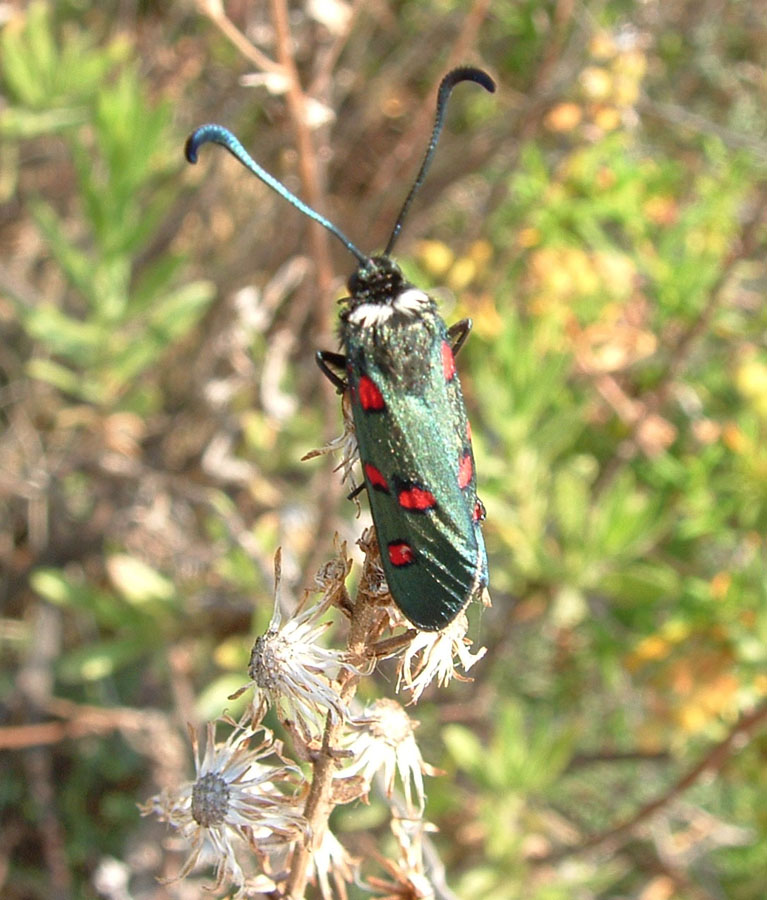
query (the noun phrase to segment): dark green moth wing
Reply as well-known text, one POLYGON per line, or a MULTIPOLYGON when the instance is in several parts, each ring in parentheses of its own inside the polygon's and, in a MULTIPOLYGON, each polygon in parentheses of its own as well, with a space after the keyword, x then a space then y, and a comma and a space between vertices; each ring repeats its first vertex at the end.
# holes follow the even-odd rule
POLYGON ((476 494, 476 479, 468 419, 445 325, 435 311, 422 312, 417 316, 396 314, 342 324, 357 439, 386 578, 395 602, 410 621, 422 630, 438 630, 448 625, 473 598, 480 596, 487 583, 487 561, 480 523, 484 512, 476 494))

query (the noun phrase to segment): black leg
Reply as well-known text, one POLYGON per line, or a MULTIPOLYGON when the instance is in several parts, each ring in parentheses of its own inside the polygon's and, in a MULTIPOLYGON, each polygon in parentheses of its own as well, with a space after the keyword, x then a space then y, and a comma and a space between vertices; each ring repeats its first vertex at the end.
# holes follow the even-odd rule
POLYGON ((452 343, 451 346, 454 356, 456 356, 460 350, 468 336, 471 330, 473 323, 471 318, 467 318, 457 322, 448 328, 448 336, 452 343))
POLYGON ((346 358, 344 355, 328 351, 317 351, 315 356, 317 364, 323 373, 331 382, 335 386, 339 393, 343 393, 347 388, 347 382, 336 373, 333 368, 346 371, 346 358))
POLYGON ((366 487, 364 481, 363 483, 354 488, 347 496, 346 500, 354 500, 366 487))

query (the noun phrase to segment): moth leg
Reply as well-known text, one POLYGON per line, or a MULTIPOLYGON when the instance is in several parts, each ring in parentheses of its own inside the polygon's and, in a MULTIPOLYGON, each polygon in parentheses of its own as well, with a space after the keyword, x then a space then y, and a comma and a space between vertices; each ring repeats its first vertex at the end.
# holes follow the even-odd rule
POLYGON ((315 355, 316 362, 323 373, 336 388, 339 393, 343 393, 348 387, 347 382, 332 369, 339 369, 345 372, 347 360, 344 355, 328 351, 317 351, 315 355))
POLYGON ((346 500, 355 500, 362 491, 367 488, 364 482, 355 487, 347 496, 346 500))
POLYGON ((467 318, 459 321, 449 327, 447 333, 451 343, 451 348, 454 356, 456 356, 462 347, 468 336, 471 330, 473 323, 471 318, 467 318))

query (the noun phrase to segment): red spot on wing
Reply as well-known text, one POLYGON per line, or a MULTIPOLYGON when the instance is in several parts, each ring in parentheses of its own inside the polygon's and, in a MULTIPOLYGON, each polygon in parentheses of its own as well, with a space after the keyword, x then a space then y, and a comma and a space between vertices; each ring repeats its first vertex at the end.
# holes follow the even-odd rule
POLYGON ((476 523, 484 520, 486 516, 485 508, 481 501, 477 499, 474 506, 473 515, 473 521, 476 523))
POLYGON ((403 509, 418 511, 425 511, 431 509, 436 506, 436 499, 431 492, 418 486, 413 486, 399 490, 398 497, 399 504, 403 509))
POLYGON ((411 546, 407 543, 403 541, 393 541, 388 544, 388 554, 390 562, 395 566, 400 567, 408 565, 414 562, 414 553, 411 546))
POLYGON ((453 352, 447 342, 443 340, 441 351, 443 372, 445 380, 449 382, 456 376, 456 370, 453 352))
POLYGON ((471 482, 473 474, 473 466, 471 452, 467 452, 460 458, 459 465, 458 482, 461 489, 466 488, 471 482))
POLYGON ((372 487, 388 492, 389 488, 386 480, 382 473, 375 466, 370 463, 364 463, 364 469, 365 473, 372 487))
POLYGON ((364 375, 359 379, 358 390, 359 400, 364 411, 379 411, 384 409, 385 405, 383 397, 379 389, 369 376, 364 375))

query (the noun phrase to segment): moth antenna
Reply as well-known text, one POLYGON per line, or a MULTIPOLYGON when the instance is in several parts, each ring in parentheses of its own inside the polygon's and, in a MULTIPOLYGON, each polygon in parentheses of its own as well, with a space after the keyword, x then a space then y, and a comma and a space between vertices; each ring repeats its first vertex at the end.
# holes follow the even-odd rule
POLYGON ((252 173, 306 216, 318 223, 340 240, 350 253, 354 255, 363 267, 370 266, 370 259, 358 249, 344 233, 329 220, 303 202, 254 160, 235 136, 225 127, 215 124, 206 124, 197 128, 188 138, 185 145, 185 158, 194 165, 197 161, 199 148, 206 143, 217 143, 227 150, 252 173))
POLYGON ((436 148, 444 123, 447 101, 454 87, 462 81, 472 81, 478 84, 491 93, 495 93, 496 85, 492 78, 483 70, 472 67, 459 67, 452 70, 442 79, 438 91, 435 120, 431 137, 420 169, 400 212, 383 255, 388 258, 401 231, 403 224, 413 200, 424 180, 436 148))

